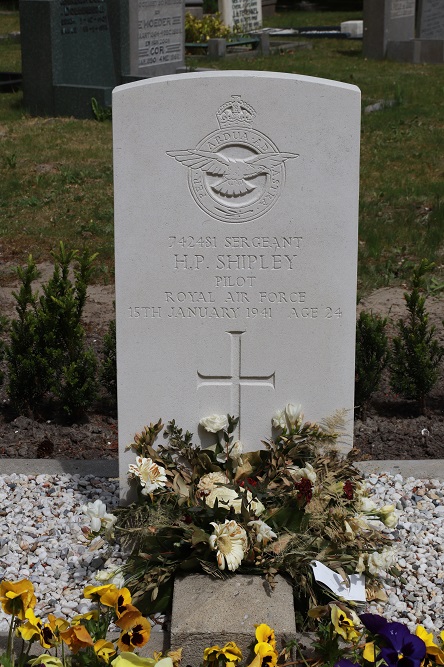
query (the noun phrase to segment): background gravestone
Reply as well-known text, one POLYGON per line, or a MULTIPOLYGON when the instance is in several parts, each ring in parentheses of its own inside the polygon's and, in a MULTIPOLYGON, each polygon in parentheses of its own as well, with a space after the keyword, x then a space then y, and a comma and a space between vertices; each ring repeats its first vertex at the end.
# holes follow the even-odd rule
POLYGON ((437 40, 444 40, 444 4, 443 0, 420 0, 419 9, 418 27, 419 37, 424 39, 437 40))
POLYGON ((363 18, 364 22, 363 45, 363 55, 368 58, 379 59, 385 58, 387 54, 387 47, 389 42, 402 42, 414 39, 415 35, 415 0, 364 0, 364 7, 363 18))
POLYGON ((110 106, 112 89, 121 81, 117 71, 113 43, 119 38, 111 28, 112 24, 107 0, 91 0, 81 3, 70 0, 20 0, 20 12, 24 103, 33 115, 73 115, 79 117, 92 117, 91 100, 94 96, 102 106, 110 106))
POLYGON ((184 63, 184 0, 60 0, 20 0, 20 12, 24 103, 32 115, 73 116, 80 118, 93 118, 91 101, 94 97, 102 107, 110 107, 112 89, 118 85, 143 78, 176 72, 184 63))
POLYGON ((222 21, 231 28, 238 28, 243 32, 248 32, 262 28, 262 4, 261 0, 219 0, 219 10, 221 13, 222 21))
POLYGON ((127 13, 128 39, 123 46, 123 53, 122 57, 124 78, 143 78, 175 73, 185 63, 185 30, 184 23, 185 9, 184 0, 126 0, 125 9, 127 13))
POLYGON ((198 425, 199 419, 212 413, 240 415, 240 438, 246 450, 258 450, 262 439, 272 436, 271 416, 289 402, 302 402, 307 420, 319 420, 342 408, 348 410, 348 434, 352 435, 353 413, 360 106, 360 92, 355 86, 302 76, 262 72, 219 72, 167 76, 118 87, 113 94, 119 441, 122 494, 126 498, 126 472, 135 455, 123 450, 146 423, 161 418, 191 431, 203 446, 215 440, 198 425))

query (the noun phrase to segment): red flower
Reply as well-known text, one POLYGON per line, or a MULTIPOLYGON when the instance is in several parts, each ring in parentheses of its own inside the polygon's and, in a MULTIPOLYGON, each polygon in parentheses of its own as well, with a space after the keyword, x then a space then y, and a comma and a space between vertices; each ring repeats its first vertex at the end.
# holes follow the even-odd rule
POLYGON ((301 498, 304 498, 306 503, 309 503, 312 498, 313 492, 313 484, 309 479, 304 477, 299 480, 299 481, 295 483, 295 487, 299 494, 301 498))
POLYGON ((354 496, 354 488, 352 483, 349 479, 344 483, 343 490, 343 494, 348 500, 352 500, 354 496))

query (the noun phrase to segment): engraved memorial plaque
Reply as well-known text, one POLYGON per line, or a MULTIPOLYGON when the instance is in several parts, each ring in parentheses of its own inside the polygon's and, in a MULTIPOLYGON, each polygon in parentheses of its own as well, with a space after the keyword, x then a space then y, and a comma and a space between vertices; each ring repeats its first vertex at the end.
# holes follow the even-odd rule
POLYGON ((271 416, 288 402, 301 403, 307 420, 319 420, 342 408, 348 410, 348 432, 352 434, 353 408, 360 105, 359 89, 351 85, 296 75, 259 72, 215 72, 163 77, 116 88, 113 99, 116 241, 116 288, 120 459, 122 492, 125 497, 127 466, 134 456, 123 449, 149 421, 175 419, 178 424, 194 433, 203 446, 214 440, 199 425, 199 419, 212 413, 240 416, 238 436, 247 450, 259 449, 261 440, 272 436, 271 416))
POLYGON ((129 70, 127 74, 134 76, 150 77, 175 73, 179 67, 184 66, 185 51, 184 0, 128 0, 129 16, 129 70))
POLYGON ((440 0, 422 0, 420 3, 419 18, 419 37, 424 39, 437 40, 444 40, 444 3, 440 0))

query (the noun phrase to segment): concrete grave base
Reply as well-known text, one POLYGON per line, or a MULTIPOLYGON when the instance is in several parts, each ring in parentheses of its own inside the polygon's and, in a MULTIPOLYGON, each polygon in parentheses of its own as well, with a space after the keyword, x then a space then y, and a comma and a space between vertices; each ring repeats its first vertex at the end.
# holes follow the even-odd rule
POLYGON ((413 40, 396 42, 389 42, 387 46, 387 59, 400 62, 408 62, 416 64, 440 64, 444 63, 444 40, 414 39, 413 40))
POLYGON ((265 623, 275 630, 279 651, 291 640, 296 639, 296 631, 292 587, 283 577, 276 576, 276 588, 272 591, 265 579, 259 576, 236 575, 225 580, 215 579, 205 575, 195 574, 175 580, 171 628, 171 644, 173 648, 183 647, 182 667, 202 664, 204 648, 216 645, 223 647, 228 641, 234 641, 241 649, 248 665, 256 624, 265 623))

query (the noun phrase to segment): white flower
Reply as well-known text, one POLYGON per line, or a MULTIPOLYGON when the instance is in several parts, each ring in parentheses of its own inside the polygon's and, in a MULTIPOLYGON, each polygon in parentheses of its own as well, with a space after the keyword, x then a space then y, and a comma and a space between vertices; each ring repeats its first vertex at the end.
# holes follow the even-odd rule
POLYGON ((222 430, 227 429, 228 425, 228 419, 226 415, 221 415, 213 414, 200 420, 199 424, 209 432, 216 433, 222 430))
POLYGON ((142 495, 147 495, 153 492, 157 489, 165 486, 167 479, 164 468, 158 465, 150 458, 144 458, 139 455, 136 459, 136 465, 130 463, 128 472, 133 475, 139 478, 142 489, 142 495))
POLYGON ((302 404, 295 405, 288 403, 285 409, 285 413, 289 426, 292 427, 298 423, 303 421, 304 416, 302 412, 302 404))
POLYGON ((286 422, 285 409, 281 409, 283 410, 277 410, 273 416, 272 419, 272 423, 273 427, 282 429, 286 428, 286 422))
POLYGON ((110 530, 117 520, 117 517, 111 514, 106 513, 106 505, 99 499, 94 502, 90 502, 82 507, 82 511, 89 516, 91 523, 91 532, 99 532, 103 524, 107 530, 110 530))
POLYGON ((105 584, 114 584, 119 589, 123 588, 125 584, 124 577, 118 569, 111 569, 107 570, 103 570, 96 572, 95 577, 96 580, 105 584))
POLYGON ((222 463, 226 462, 228 458, 232 460, 235 465, 242 465, 242 457, 243 447, 241 441, 235 441, 228 449, 228 455, 225 447, 222 452, 217 455, 217 461, 222 463))
POLYGON ((279 428, 284 429, 286 428, 291 429, 296 425, 302 422, 304 416, 302 412, 302 408, 301 404, 296 405, 289 403, 284 409, 276 411, 272 418, 272 423, 275 428, 279 428))
POLYGON ((299 481, 303 478, 307 478, 314 484, 315 484, 317 477, 316 473, 312 465, 307 462, 305 468, 300 468, 296 466, 288 466, 287 469, 291 476, 294 481, 299 481))
POLYGON ((359 509, 361 512, 370 513, 375 513, 375 510, 377 510, 377 506, 375 502, 366 496, 363 496, 360 498, 359 509))
POLYGON ((216 556, 219 569, 224 570, 226 566, 230 571, 235 571, 240 565, 244 556, 248 544, 246 531, 238 524, 233 520, 225 520, 225 524, 219 524, 215 522, 210 523, 214 526, 214 531, 209 540, 210 547, 217 552, 216 556))
POLYGON ((395 511, 395 507, 392 503, 392 505, 386 505, 381 508, 378 512, 380 520, 384 523, 385 526, 391 529, 396 527, 398 520, 398 516, 395 511))
POLYGON ((258 543, 265 545, 272 540, 277 538, 277 534, 273 532, 268 524, 261 520, 249 521, 247 526, 250 526, 255 530, 256 534, 256 539, 258 543))
POLYGON ((229 481, 227 475, 223 472, 212 472, 202 476, 199 481, 197 485, 197 489, 198 495, 204 496, 208 496, 210 492, 216 488, 216 485, 226 484, 229 481))
POLYGON ((370 573, 376 575, 387 572, 393 564, 395 560, 395 555, 393 549, 387 548, 384 548, 381 553, 376 552, 372 552, 368 557, 368 568, 370 573))
POLYGON ((262 503, 258 500, 254 500, 250 491, 244 491, 243 489, 235 490, 226 486, 221 485, 219 486, 215 486, 206 497, 206 502, 209 507, 213 507, 217 498, 219 506, 232 507, 237 514, 241 512, 242 499, 246 493, 246 499, 249 509, 254 512, 258 517, 265 509, 262 503))

